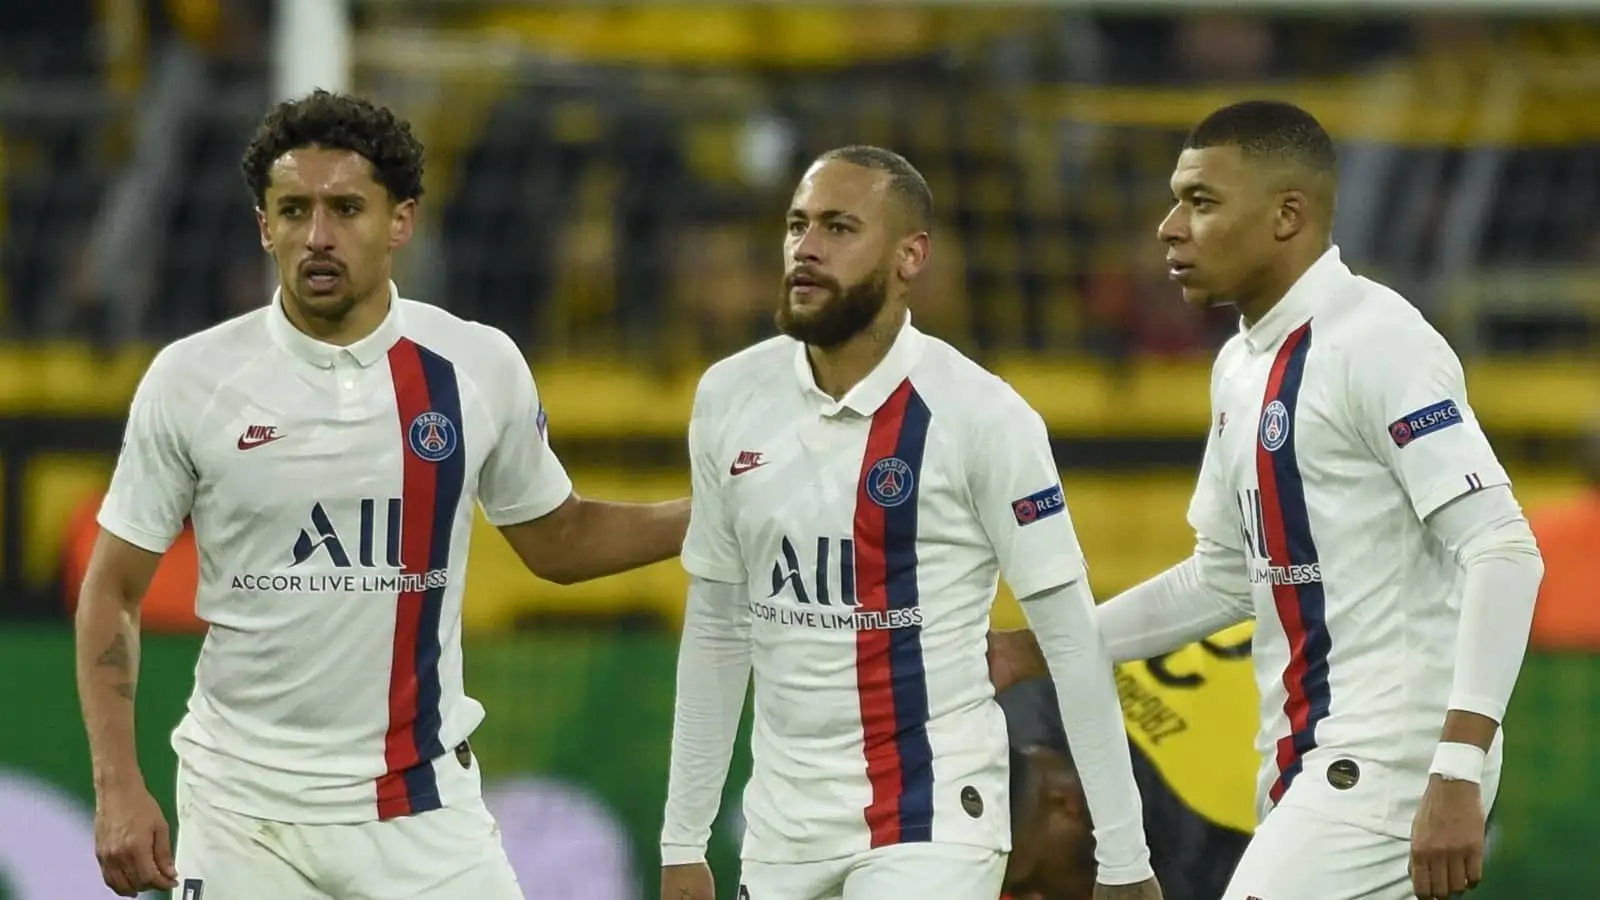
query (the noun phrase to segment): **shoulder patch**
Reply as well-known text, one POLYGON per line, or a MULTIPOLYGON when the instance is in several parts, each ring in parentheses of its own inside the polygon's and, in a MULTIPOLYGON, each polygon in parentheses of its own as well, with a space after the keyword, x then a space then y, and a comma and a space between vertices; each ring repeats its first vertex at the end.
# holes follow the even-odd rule
POLYGON ((1025 526, 1039 520, 1060 513, 1066 509, 1061 485, 1057 484, 1023 498, 1013 501, 1012 506, 1014 516, 1019 526, 1025 526))
POLYGON ((1403 448, 1419 438, 1464 422, 1463 414, 1454 400, 1444 400, 1412 412, 1391 423, 1388 428, 1391 439, 1398 448, 1403 448))

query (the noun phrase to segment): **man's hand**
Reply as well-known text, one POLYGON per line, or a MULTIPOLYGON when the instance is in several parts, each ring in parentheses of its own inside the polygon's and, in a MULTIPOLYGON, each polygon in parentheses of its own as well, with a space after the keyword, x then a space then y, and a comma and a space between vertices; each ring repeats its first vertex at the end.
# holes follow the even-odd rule
POLYGON ((1093 896, 1094 900, 1163 900, 1163 893, 1156 879, 1152 877, 1146 881, 1127 885, 1113 885, 1096 884, 1093 896))
POLYGON ((1018 683, 1039 677, 1048 677, 1049 672, 1035 637, 1030 630, 1012 630, 1008 631, 989 631, 987 657, 991 681, 997 694, 1018 683))
POLYGON ((1432 774, 1413 824, 1411 843, 1410 873, 1416 897, 1426 900, 1442 899, 1475 888, 1481 879, 1486 827, 1486 819, 1482 803, 1480 785, 1470 781, 1448 780, 1432 774))
POLYGON ((96 853, 106 885, 120 896, 133 897, 148 889, 167 891, 176 887, 178 881, 171 848, 169 827, 157 802, 141 782, 123 787, 110 787, 98 792, 95 819, 96 853))
POLYGON ((663 866, 661 880, 661 900, 715 900, 715 888, 712 874, 707 863, 702 862, 682 865, 663 866))

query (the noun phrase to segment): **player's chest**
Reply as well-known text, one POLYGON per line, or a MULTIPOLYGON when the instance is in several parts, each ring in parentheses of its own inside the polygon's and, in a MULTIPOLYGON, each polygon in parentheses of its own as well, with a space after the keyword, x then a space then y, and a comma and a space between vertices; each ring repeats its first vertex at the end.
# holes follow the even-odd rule
POLYGON ((213 405, 190 445, 201 498, 216 501, 245 516, 293 507, 297 515, 306 501, 353 502, 368 500, 380 508, 426 482, 452 481, 466 489, 472 485, 492 434, 490 420, 473 392, 456 389, 447 397, 398 387, 384 365, 368 367, 301 368, 269 384, 226 388, 213 405))
POLYGON ((1222 374, 1216 393, 1212 437, 1228 479, 1241 491, 1258 489, 1264 477, 1320 480, 1336 476, 1353 449, 1347 415, 1335 375, 1325 358, 1304 348, 1297 352, 1263 353, 1237 358, 1222 374))
POLYGON ((929 417, 906 417, 890 423, 852 414, 829 416, 802 414, 784 420, 731 433, 721 444, 722 487, 728 514, 746 554, 786 553, 827 555, 850 549, 846 542, 896 529, 912 537, 939 531, 941 517, 967 506, 960 461, 953 452, 954 444, 929 417))

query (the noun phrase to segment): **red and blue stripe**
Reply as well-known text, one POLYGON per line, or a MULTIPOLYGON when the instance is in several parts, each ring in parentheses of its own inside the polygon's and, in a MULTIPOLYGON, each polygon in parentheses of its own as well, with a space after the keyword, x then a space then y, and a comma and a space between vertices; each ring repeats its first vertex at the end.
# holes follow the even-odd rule
MULTIPOLYGON (((1258 438, 1256 456, 1257 479, 1261 494, 1264 538, 1270 564, 1284 571, 1311 571, 1305 567, 1319 565, 1319 556, 1309 520, 1305 488, 1296 450, 1297 423, 1296 416, 1307 357, 1313 342, 1310 322, 1289 333, 1276 355, 1265 391, 1263 409, 1276 400, 1285 406, 1288 435, 1280 447, 1270 451, 1258 438)), ((1316 728, 1330 713, 1329 657, 1331 641, 1326 621, 1326 597, 1321 579, 1295 585, 1286 578, 1272 582, 1273 601, 1288 640, 1290 655, 1282 677, 1286 692, 1284 709, 1291 731, 1277 742, 1276 762, 1280 775, 1268 793, 1276 804, 1302 770, 1304 756, 1317 746, 1316 728)))
MULTIPOLYGON (((858 690, 867 775, 872 799, 864 811, 873 847, 932 840, 933 806, 933 757, 928 731, 929 703, 920 624, 896 628, 872 627, 858 629, 856 636, 858 690)), ((917 542, 919 493, 931 412, 909 380, 903 381, 873 416, 863 460, 854 515, 855 577, 860 612, 888 619, 891 611, 915 611, 919 603, 917 542), (875 463, 890 457, 898 458, 910 471, 909 497, 892 506, 880 506, 868 493, 875 463)))
POLYGON ((398 595, 388 703, 389 725, 385 740, 385 773, 377 781, 378 818, 391 819, 441 807, 432 761, 445 754, 441 741, 440 629, 445 587, 426 584, 427 573, 449 570, 452 533, 465 479, 465 450, 459 386, 454 365, 442 356, 405 338, 390 349, 388 357, 395 393, 403 462, 401 570, 419 583, 398 595), (455 450, 436 463, 420 457, 411 445, 410 427, 419 415, 429 411, 445 416, 455 428, 455 450))

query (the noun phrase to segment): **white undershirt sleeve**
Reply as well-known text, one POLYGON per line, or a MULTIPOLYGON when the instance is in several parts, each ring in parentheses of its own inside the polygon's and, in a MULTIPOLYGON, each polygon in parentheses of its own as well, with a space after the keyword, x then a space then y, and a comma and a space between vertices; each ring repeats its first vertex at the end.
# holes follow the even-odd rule
POLYGON ((1108 885, 1134 884, 1152 877, 1139 792, 1133 775, 1130 749, 1110 658, 1094 624, 1094 601, 1084 578, 1080 578, 1065 585, 1050 588, 1023 599, 1020 605, 1035 636, 1056 688, 1062 723, 1088 804, 1095 838, 1099 882, 1108 885))
POLYGON ((1430 515, 1426 525, 1466 570, 1449 708, 1480 714, 1498 722, 1502 721, 1525 655, 1544 565, 1532 532, 1508 486, 1498 485, 1460 496, 1430 515))
POLYGON ((1112 661, 1117 663, 1154 657, 1170 652, 1251 617, 1254 612, 1244 554, 1202 536, 1198 540, 1195 554, 1183 562, 1109 600, 1095 610, 1096 621, 1112 661))
POLYGON ((742 586, 693 577, 690 584, 677 666, 675 710, 667 794, 661 842, 662 865, 677 865, 703 862, 712 827, 720 806, 732 752, 744 706, 751 669, 749 617, 742 586))

